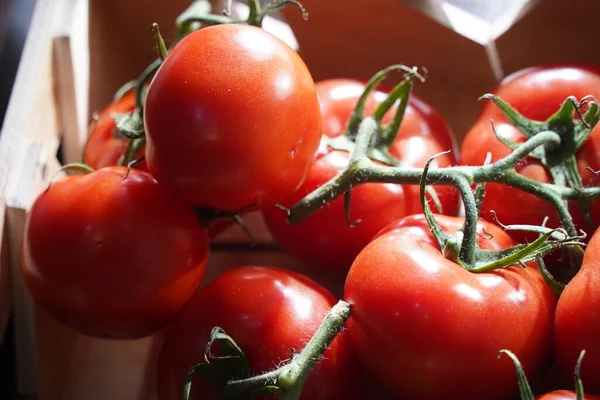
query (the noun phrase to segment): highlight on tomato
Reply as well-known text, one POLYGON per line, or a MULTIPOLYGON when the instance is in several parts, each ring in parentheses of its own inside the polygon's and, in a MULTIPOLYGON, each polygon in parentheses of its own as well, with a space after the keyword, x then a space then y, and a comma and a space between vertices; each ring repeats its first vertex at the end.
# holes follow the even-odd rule
POLYGON ((55 319, 68 327, 86 335, 103 338, 130 339, 146 336, 167 326, 192 296, 204 275, 209 254, 208 237, 193 209, 164 189, 147 172, 121 167, 106 167, 84 175, 74 175, 52 182, 49 188, 38 196, 27 216, 23 245, 22 274, 26 285, 36 302, 55 319))
POLYGON ((147 141, 146 156, 149 170, 161 185, 194 206, 234 213, 249 209, 271 205, 280 198, 293 192, 305 179, 319 144, 321 133, 321 117, 317 95, 313 78, 299 55, 281 40, 257 27, 241 24, 227 24, 207 27, 191 33, 175 45, 154 76, 147 93, 144 106, 144 121, 147 141))

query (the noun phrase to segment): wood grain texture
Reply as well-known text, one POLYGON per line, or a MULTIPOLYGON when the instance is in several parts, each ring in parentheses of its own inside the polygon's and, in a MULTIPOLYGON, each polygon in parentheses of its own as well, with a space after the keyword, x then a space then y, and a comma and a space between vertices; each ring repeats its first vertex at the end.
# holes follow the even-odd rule
POLYGON ((567 2, 560 0, 544 0, 537 5, 534 11, 528 14, 506 33, 497 40, 497 46, 502 58, 503 66, 507 74, 531 66, 549 63, 580 62, 590 63, 600 66, 600 53, 595 49, 597 41, 597 24, 600 13, 600 1, 594 0, 574 0, 567 2))
POLYGON ((418 84, 415 91, 440 111, 460 138, 474 120, 479 108, 478 97, 491 89, 495 81, 483 47, 438 24, 420 12, 396 0, 365 1, 361 0, 307 0, 302 2, 310 14, 305 22, 295 8, 284 8, 283 15, 292 27, 300 46, 300 52, 316 80, 344 76, 368 79, 379 70, 391 64, 401 63, 426 67, 430 73, 426 84, 418 84))

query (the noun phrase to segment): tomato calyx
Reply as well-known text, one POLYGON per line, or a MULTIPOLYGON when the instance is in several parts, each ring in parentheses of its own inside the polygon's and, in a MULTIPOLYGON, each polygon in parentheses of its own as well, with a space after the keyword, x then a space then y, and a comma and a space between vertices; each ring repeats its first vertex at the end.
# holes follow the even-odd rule
POLYGON ((204 362, 196 365, 189 370, 185 379, 184 384, 183 393, 184 399, 189 399, 193 376, 198 375, 203 378, 220 387, 225 385, 229 379, 236 379, 251 376, 251 369, 249 361, 244 353, 233 339, 220 327, 214 327, 211 331, 210 336, 204 351, 204 362), (212 351, 213 346, 218 347, 219 355, 214 355, 212 351))
MULTIPOLYGON (((583 145, 600 119, 600 107, 596 99, 591 96, 587 96, 578 101, 575 97, 571 96, 564 100, 559 110, 545 121, 537 121, 526 118, 499 97, 491 94, 485 94, 481 99, 491 99, 494 103, 503 113, 508 120, 514 125, 529 139, 543 131, 551 131, 557 133, 561 143, 541 146, 530 153, 529 157, 536 158, 547 168, 551 175, 555 185, 580 189, 584 187, 581 176, 578 171, 577 166, 576 153, 583 145), (573 119, 574 114, 578 115, 579 119, 573 119)), ((589 212, 592 204, 588 201, 579 201, 578 204, 588 222, 592 221, 589 212)), ((513 149, 517 149, 520 145, 501 136, 494 130, 497 138, 504 144, 513 149)))
POLYGON ((216 327, 212 329, 210 338, 205 349, 204 362, 190 368, 184 382, 183 395, 184 400, 189 400, 193 376, 200 375, 220 388, 222 399, 246 399, 281 392, 281 400, 299 400, 303 387, 311 371, 324 352, 342 329, 350 314, 350 305, 342 300, 332 307, 315 333, 302 351, 298 354, 291 354, 291 358, 288 363, 274 370, 259 375, 253 376, 247 359, 243 351, 223 329, 216 327), (212 356, 211 347, 218 342, 221 354, 217 356, 212 356))
POLYGON ((367 83, 365 89, 361 95, 345 128, 343 135, 333 138, 323 137, 324 143, 332 149, 350 152, 354 148, 359 131, 359 127, 364 118, 365 103, 371 94, 386 77, 393 71, 404 71, 403 80, 393 88, 382 103, 374 111, 372 117, 376 124, 378 130, 372 137, 367 149, 367 153, 370 158, 388 165, 401 165, 400 161, 388 152, 397 134, 404 115, 415 78, 424 83, 427 77, 420 73, 417 67, 408 67, 401 64, 397 64, 388 67, 378 72, 367 83), (388 124, 382 125, 382 120, 385 114, 396 104, 398 105, 394 113, 393 119, 388 124))
MULTIPOLYGON (((521 400, 534 400, 534 395, 523 368, 517 356, 509 350, 503 349, 498 352, 498 359, 502 354, 506 354, 512 361, 515 367, 520 391, 521 400)), ((583 384, 580 375, 582 361, 585 354, 585 350, 582 350, 578 358, 574 372, 574 379, 576 400, 584 400, 584 393, 583 384)))
MULTIPOLYGON (((386 98, 375 110, 371 116, 376 124, 376 131, 366 149, 366 153, 369 159, 393 166, 402 167, 403 163, 397 158, 390 154, 390 149, 397 135, 409 102, 409 97, 412 90, 414 79, 418 79, 422 83, 426 81, 426 71, 422 74, 417 67, 408 67, 401 64, 397 64, 388 67, 375 74, 367 83, 355 107, 342 135, 333 138, 323 135, 322 144, 333 150, 345 151, 349 153, 353 151, 355 147, 360 125, 365 118, 364 114, 365 104, 371 93, 375 91, 380 83, 393 71, 404 71, 403 78, 388 94, 386 98), (383 117, 395 105, 397 105, 392 120, 386 124, 382 124, 383 117)), ((349 226, 354 226, 361 221, 350 221, 350 204, 351 190, 345 192, 345 214, 349 226)), ((434 188, 428 186, 426 190, 439 211, 443 211, 442 205, 434 188)))
MULTIPOLYGON (((429 159, 424 168, 420 183, 420 199, 425 217, 438 244, 444 256, 472 272, 477 273, 486 272, 519 264, 525 267, 526 262, 538 260, 555 249, 561 247, 582 245, 579 237, 570 237, 563 228, 550 229, 543 227, 530 227, 540 233, 540 237, 531 243, 517 245, 500 251, 482 250, 477 243, 477 223, 481 203, 484 193, 484 184, 478 184, 473 194, 468 183, 464 177, 457 176, 452 178, 455 184, 461 193, 465 207, 465 221, 461 230, 454 236, 446 234, 436 220, 425 196, 425 190, 428 172, 432 161, 442 153, 429 159)), ((504 227, 510 229, 517 229, 513 227, 504 227)))

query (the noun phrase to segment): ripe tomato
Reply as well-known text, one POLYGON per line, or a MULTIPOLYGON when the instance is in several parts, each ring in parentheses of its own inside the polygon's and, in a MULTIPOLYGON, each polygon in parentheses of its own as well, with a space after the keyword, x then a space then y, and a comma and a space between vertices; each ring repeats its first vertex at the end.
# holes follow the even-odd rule
MULTIPOLYGON (((554 311, 556 298, 545 283, 534 263, 525 268, 514 266, 488 273, 472 273, 442 256, 423 215, 415 215, 403 219, 385 228, 357 257, 350 270, 345 284, 344 297, 351 305, 352 313, 348 325, 351 340, 359 358, 399 398, 422 399, 505 399, 518 393, 513 363, 507 358, 497 359, 498 350, 509 349, 521 360, 528 377, 538 380, 550 357, 554 311)), ((513 240, 497 226, 481 221, 479 228, 483 235, 478 240, 482 249, 501 250, 513 245, 513 240)), ((462 219, 455 217, 435 216, 445 232, 454 233, 462 226, 462 219)))
POLYGON ((567 285, 559 298, 556 312, 555 327, 555 341, 556 365, 566 379, 572 376, 572 372, 581 351, 585 349, 586 353, 581 366, 581 376, 585 389, 590 392, 600 394, 600 343, 598 339, 600 332, 600 264, 600 234, 597 230, 592 237, 586 249, 581 269, 567 285))
MULTIPOLYGON (((264 209, 263 214, 268 228, 279 245, 309 266, 320 269, 319 273, 345 274, 358 254, 381 228, 402 217, 422 212, 419 197, 419 187, 415 185, 405 185, 370 183, 353 188, 351 198, 351 221, 361 221, 351 228, 345 215, 343 196, 334 200, 300 223, 289 225, 285 213, 274 207, 264 209)), ((423 102, 417 99, 418 107, 414 107, 411 99, 391 153, 409 166, 423 167, 431 156, 453 146, 453 134, 437 113, 423 102), (429 110, 426 114, 420 110, 429 110)), ((362 82, 348 79, 335 79, 316 83, 323 114, 324 134, 333 137, 341 134, 365 86, 362 82)), ((305 181, 297 191, 280 202, 285 208, 291 206, 338 174, 348 163, 348 152, 334 151, 322 146, 319 151, 305 181)), ((459 195, 452 187, 435 187, 445 214, 456 215, 459 207, 459 195)), ((387 97, 384 92, 376 92, 369 99, 365 107, 366 115, 370 114, 387 97)), ((453 154, 447 154, 435 160, 435 165, 443 167, 455 164, 456 160, 453 154)), ((389 120, 390 112, 385 117, 389 120)))
POLYGON ((269 205, 298 188, 306 176, 319 144, 321 132, 321 117, 314 82, 306 66, 298 54, 279 39, 259 28, 240 24, 228 24, 209 27, 195 31, 178 42, 155 75, 147 94, 144 114, 147 139, 147 158, 149 169, 159 183, 196 206, 232 212, 237 212, 260 202, 260 206, 269 205))
MULTIPOLYGON (((203 360, 204 351, 211 329, 216 326, 223 328, 237 343, 247 356, 255 373, 263 373, 271 370, 290 358, 290 350, 301 351, 336 301, 333 295, 311 280, 297 273, 271 267, 246 266, 234 269, 224 273, 197 293, 179 316, 169 330, 159 356, 158 377, 158 400, 180 400, 184 378, 189 368, 203 360)), ((358 368, 346 332, 342 331, 335 339, 310 374, 300 399, 322 400, 347 399, 356 391, 355 372, 358 368)), ((207 400, 219 398, 215 387, 202 379, 198 378, 193 380, 190 398, 207 400)))
MULTIPOLYGON (((567 97, 573 94, 578 100, 587 95, 600 96, 600 73, 591 67, 572 65, 554 65, 529 68, 518 72, 504 79, 494 92, 526 117, 543 121, 556 112, 567 97)), ((546 216, 550 217, 548 226, 554 227, 559 225, 559 220, 554 209, 549 203, 517 189, 494 183, 488 183, 482 209, 482 218, 493 220, 490 210, 494 210, 497 214, 499 221, 505 224, 521 224, 540 225, 546 216), (505 201, 508 197, 513 201, 505 201)), ((491 153, 493 162, 509 154, 512 150, 500 142, 494 135, 490 121, 494 119, 497 132, 511 141, 519 143, 525 141, 525 136, 512 125, 508 123, 497 107, 489 101, 484 105, 479 118, 463 139, 461 154, 461 164, 470 165, 480 165, 484 162, 487 152, 491 153)), ((578 169, 585 186, 596 186, 599 178, 585 168, 589 167, 597 171, 600 167, 600 124, 594 130, 586 142, 576 154, 578 169)), ((549 172, 537 159, 528 158, 517 166, 517 171, 530 178, 544 182, 553 182, 549 172)), ((589 233, 593 232, 600 222, 600 207, 595 207, 590 211, 595 225, 589 228, 576 204, 570 204, 570 210, 577 227, 589 233)), ((517 241, 534 240, 538 235, 519 232, 510 232, 517 241)))
MULTIPOLYGON (((565 390, 558 390, 554 391, 540 395, 535 397, 536 400, 575 400, 577 399, 575 391, 565 390)), ((584 396, 584 400, 600 400, 600 396, 585 394, 584 396)))
POLYGON ((190 299, 203 277, 209 253, 206 230, 200 225, 194 211, 164 190, 149 174, 138 170, 131 170, 126 178, 126 167, 107 167, 86 175, 74 175, 53 183, 49 189, 37 198, 27 218, 24 238, 22 272, 25 283, 36 301, 50 314, 66 326, 90 336, 125 339, 145 336, 168 324, 183 305, 190 299))
MULTIPOLYGON (((127 145, 128 139, 119 133, 112 117, 112 113, 127 113, 135 110, 135 91, 128 92, 118 100, 110 104, 99 113, 97 121, 92 122, 88 131, 88 141, 84 150, 84 162, 94 169, 99 169, 104 167, 117 165, 120 158, 124 153, 127 145)), ((147 163, 143 160, 136 165, 137 169, 147 171, 147 163)), ((141 158, 144 154, 144 148, 137 153, 136 158, 141 158)))

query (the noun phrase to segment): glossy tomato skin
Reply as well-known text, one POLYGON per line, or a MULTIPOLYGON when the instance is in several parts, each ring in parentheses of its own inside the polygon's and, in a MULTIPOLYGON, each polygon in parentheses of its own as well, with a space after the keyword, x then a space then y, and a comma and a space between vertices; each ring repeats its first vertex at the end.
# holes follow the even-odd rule
MULTIPOLYGON (((225 272, 197 293, 179 316, 169 330, 160 353, 158 371, 158 400, 180 400, 184 376, 189 368, 202 361, 205 347, 212 327, 219 326, 229 334, 246 354, 255 373, 266 372, 275 368, 288 359, 292 348, 297 352, 302 350, 336 300, 333 295, 313 281, 297 273, 272 267, 244 266, 225 272)), ((358 366, 354 357, 346 332, 342 331, 336 338, 312 371, 304 388, 301 399, 330 400, 351 398, 356 391, 356 373, 358 366)), ((200 379, 194 379, 191 392, 191 399, 209 400, 218 398, 216 387, 200 379)))
POLYGON ((175 46, 154 77, 147 94, 144 114, 147 139, 147 160, 150 172, 161 184, 195 206, 235 212, 254 205, 261 207, 269 205, 298 188, 305 178, 320 142, 321 118, 314 82, 306 66, 297 53, 280 40, 260 28, 239 24, 227 24, 204 28, 188 35, 175 46))
MULTIPOLYGON (((575 400, 577 399, 575 391, 567 390, 558 390, 554 391, 540 395, 535 397, 536 400, 575 400)), ((600 396, 585 394, 584 396, 584 400, 600 400, 600 396)))
POLYGON ((203 277, 209 253, 207 232, 199 223, 193 210, 161 188, 149 174, 138 170, 131 170, 127 176, 125 167, 107 167, 86 175, 73 175, 52 183, 49 189, 38 197, 27 217, 24 236, 22 272, 25 283, 37 303, 61 323, 79 332, 95 337, 125 339, 143 337, 167 325, 181 308, 192 296, 203 277))
MULTIPOLYGON (((513 364, 508 358, 498 358, 499 349, 510 349, 521 361, 528 377, 534 382, 539 378, 551 355, 552 331, 556 297, 544 282, 534 263, 525 268, 515 266, 489 273, 473 274, 442 256, 422 215, 415 215, 403 219, 383 229, 378 235, 359 255, 351 267, 345 285, 344 297, 352 306, 352 315, 348 324, 351 339, 359 358, 398 398, 419 399, 506 399, 519 394, 513 364)), ((504 231, 493 225, 481 221, 479 229, 494 235, 492 239, 478 238, 483 249, 498 250, 513 245, 513 241, 504 231)), ((445 232, 456 232, 463 223, 458 217, 435 216, 445 232)))
MULTIPOLYGON (((88 130, 88 141, 84 150, 84 162, 94 169, 117 165, 120 158, 124 153, 126 149, 128 140, 116 130, 116 126, 112 117, 112 113, 127 113, 135 110, 135 91, 131 90, 123 95, 120 99, 111 103, 99 112, 97 120, 91 123, 88 130)), ((135 167, 147 172, 147 166, 145 160, 141 160, 135 167)), ((144 154, 146 150, 142 149, 136 154, 136 158, 141 158, 144 154)))
MULTIPOLYGON (((402 217, 422 212, 418 185, 404 185, 369 183, 353 187, 351 198, 350 215, 351 222, 361 221, 349 227, 345 214, 343 195, 338 197, 304 220, 293 225, 288 224, 284 211, 274 207, 263 209, 266 224, 277 242, 288 252, 306 263, 308 267, 323 273, 336 275, 345 274, 358 254, 381 228, 402 217)), ((397 137, 390 151, 408 166, 423 167, 430 157, 453 145, 453 134, 445 124, 438 121, 439 114, 429 111, 429 106, 419 100, 419 108, 414 107, 411 99, 397 137)), ((333 137, 341 135, 350 116, 365 86, 362 82, 349 79, 333 79, 316 83, 323 114, 324 134, 333 137)), ((347 152, 332 150, 322 145, 305 181, 297 191, 279 203, 289 208, 311 192, 324 184, 339 173, 348 164, 349 156, 347 152)), ((444 213, 456 216, 459 206, 459 195, 452 187, 436 187, 444 213)), ((371 114, 386 96, 384 92, 376 92, 369 97, 365 107, 365 114, 371 114)), ((435 160, 433 166, 444 167, 456 164, 456 160, 452 154, 447 154, 435 160)))
MULTIPOLYGON (((570 95, 574 95, 578 100, 587 95, 600 96, 600 72, 592 67, 581 65, 553 65, 529 68, 513 74, 500 83, 494 92, 526 117, 538 120, 545 120, 558 110, 563 101, 570 95)), ((482 217, 493 222, 492 210, 496 211, 500 223, 509 224, 520 224, 541 225, 545 217, 549 216, 548 226, 559 226, 559 220, 553 207, 544 201, 517 189, 494 183, 488 183, 482 210, 482 217), (507 198, 513 199, 510 203, 507 198)), ((519 143, 525 140, 524 135, 508 122, 499 110, 491 101, 487 101, 482 110, 479 118, 463 139, 461 151, 461 164, 470 165, 483 165, 487 152, 491 153, 493 162, 509 154, 512 151, 495 137, 490 120, 493 119, 498 133, 511 141, 519 143)), ((586 186, 597 186, 598 178, 586 168, 597 170, 600 166, 600 126, 597 126, 577 154, 578 169, 586 186)), ((552 182, 550 174, 536 159, 528 158, 517 166, 517 171, 526 176, 542 182, 552 182)), ((577 227, 589 233, 593 232, 600 222, 600 207, 593 207, 591 211, 594 226, 588 226, 576 204, 568 204, 577 227)), ((535 240, 536 235, 519 232, 510 233, 519 242, 535 240)))
POLYGON ((586 391, 593 393, 600 394, 600 343, 598 339, 600 332, 600 235, 597 230, 592 237, 586 249, 581 269, 567 285, 561 295, 557 306, 555 324, 556 333, 555 342, 556 364, 564 379, 568 381, 572 375, 573 370, 581 350, 585 349, 586 353, 581 364, 581 377, 586 391))

